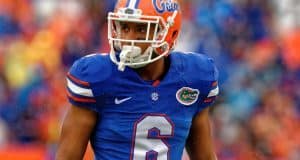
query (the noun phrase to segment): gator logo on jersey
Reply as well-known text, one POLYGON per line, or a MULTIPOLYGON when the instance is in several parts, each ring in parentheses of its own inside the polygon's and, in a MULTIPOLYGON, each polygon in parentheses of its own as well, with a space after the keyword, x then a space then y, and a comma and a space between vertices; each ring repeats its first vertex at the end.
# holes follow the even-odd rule
POLYGON ((179 102, 184 105, 191 105, 197 101, 199 93, 200 93, 198 89, 193 89, 188 87, 184 87, 180 89, 176 92, 176 97, 179 102))

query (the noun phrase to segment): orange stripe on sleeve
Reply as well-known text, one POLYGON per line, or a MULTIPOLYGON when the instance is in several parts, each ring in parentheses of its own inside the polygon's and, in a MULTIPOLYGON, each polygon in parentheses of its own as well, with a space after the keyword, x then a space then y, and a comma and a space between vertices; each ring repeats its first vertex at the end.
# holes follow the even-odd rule
POLYGON ((68 72, 67 75, 67 77, 71 79, 73 81, 79 84, 86 86, 90 86, 89 83, 78 79, 73 76, 68 72))
POLYGON ((91 103, 95 103, 96 101, 97 100, 86 98, 82 98, 74 97, 67 89, 67 93, 68 97, 75 101, 82 102, 91 103))

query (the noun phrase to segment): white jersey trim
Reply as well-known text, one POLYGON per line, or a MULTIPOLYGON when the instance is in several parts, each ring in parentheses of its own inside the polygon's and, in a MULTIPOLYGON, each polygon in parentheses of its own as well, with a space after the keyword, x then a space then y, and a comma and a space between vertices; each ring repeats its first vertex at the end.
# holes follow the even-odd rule
POLYGON ((94 97, 94 96, 91 89, 89 89, 83 88, 75 84, 70 80, 67 78, 67 85, 70 90, 74 93, 78 95, 90 97, 94 97))
POLYGON ((219 87, 217 86, 216 88, 210 91, 207 97, 211 97, 216 96, 219 94, 219 87))

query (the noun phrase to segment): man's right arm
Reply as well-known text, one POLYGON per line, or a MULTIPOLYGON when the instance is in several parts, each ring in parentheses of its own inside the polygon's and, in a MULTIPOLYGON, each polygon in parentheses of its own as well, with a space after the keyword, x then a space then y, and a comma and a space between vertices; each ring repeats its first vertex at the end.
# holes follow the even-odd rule
POLYGON ((63 123, 60 137, 59 144, 56 156, 56 160, 82 160, 83 157, 89 140, 92 132, 95 126, 97 119, 97 113, 91 110, 86 109, 82 107, 72 106, 69 108, 63 123))

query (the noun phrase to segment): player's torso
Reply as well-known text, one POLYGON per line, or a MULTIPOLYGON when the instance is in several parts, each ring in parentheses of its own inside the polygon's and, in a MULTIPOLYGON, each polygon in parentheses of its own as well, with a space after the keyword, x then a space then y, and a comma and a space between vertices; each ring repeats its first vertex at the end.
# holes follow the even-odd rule
POLYGON ((129 159, 140 160, 151 159, 164 160, 169 159, 173 160, 180 159, 186 138, 188 134, 192 119, 198 108, 196 104, 199 92, 193 90, 193 86, 189 86, 182 78, 175 65, 171 65, 170 69, 164 79, 159 85, 155 87, 148 83, 140 79, 138 75, 132 70, 126 68, 125 72, 111 71, 116 74, 111 78, 94 86, 94 92, 102 92, 98 99, 99 103, 99 119, 92 138, 92 144, 96 154, 96 158, 101 160, 104 159, 114 160, 129 159), (189 103, 185 105, 182 103, 189 103))

